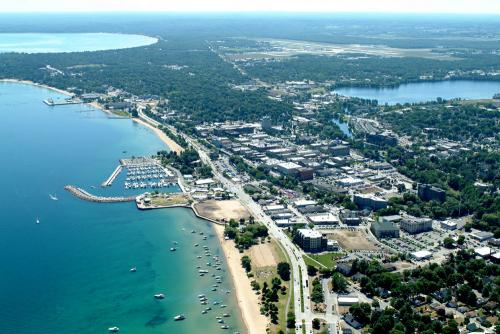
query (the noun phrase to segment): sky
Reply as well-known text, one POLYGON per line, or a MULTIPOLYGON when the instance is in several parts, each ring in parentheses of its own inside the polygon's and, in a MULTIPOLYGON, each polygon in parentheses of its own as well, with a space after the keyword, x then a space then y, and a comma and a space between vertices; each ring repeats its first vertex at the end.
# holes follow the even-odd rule
POLYGON ((366 13, 370 12, 377 13, 425 13, 500 14, 500 0, 0 0, 0 12, 59 12, 130 11, 153 12, 163 11, 168 12, 312 12, 361 12, 366 13))

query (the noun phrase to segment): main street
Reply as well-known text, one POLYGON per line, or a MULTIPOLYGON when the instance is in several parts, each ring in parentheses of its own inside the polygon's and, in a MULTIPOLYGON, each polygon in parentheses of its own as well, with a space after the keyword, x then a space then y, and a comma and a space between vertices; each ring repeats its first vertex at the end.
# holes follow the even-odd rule
MULTIPOLYGON (((304 324, 306 333, 312 333, 312 320, 316 317, 312 311, 311 306, 307 268, 302 256, 302 252, 281 229, 277 227, 269 216, 265 214, 261 207, 249 196, 239 184, 233 182, 224 176, 223 174, 211 160, 207 152, 195 139, 183 134, 185 139, 198 153, 202 162, 211 167, 214 175, 226 188, 230 192, 234 193, 249 212, 267 227, 270 235, 276 240, 287 255, 290 261, 293 276, 294 300, 294 306, 296 321, 296 333, 302 334, 301 326, 304 324), (304 306, 304 311, 302 311, 302 301, 304 306)), ((138 112, 140 118, 149 123, 155 126, 165 125, 172 133, 178 135, 176 129, 171 126, 162 124, 144 114, 141 108, 138 112)))

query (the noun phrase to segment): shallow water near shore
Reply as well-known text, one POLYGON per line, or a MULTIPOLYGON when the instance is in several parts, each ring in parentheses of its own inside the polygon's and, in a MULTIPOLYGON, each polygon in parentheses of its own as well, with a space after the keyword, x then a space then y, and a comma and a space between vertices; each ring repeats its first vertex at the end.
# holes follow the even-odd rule
POLYGON ((244 330, 233 293, 225 294, 232 286, 225 262, 221 271, 210 270, 210 275, 198 276, 197 264, 207 270, 206 262, 213 261, 203 254, 202 244, 209 246, 212 256, 224 257, 211 223, 198 219, 186 208, 139 212, 133 203, 109 204, 88 203, 75 198, 63 189, 64 185, 73 184, 99 194, 132 194, 123 189, 123 174, 110 189, 102 189, 98 186, 112 173, 120 158, 153 154, 165 146, 151 131, 127 119, 111 119, 103 112, 81 105, 49 107, 42 103, 42 99, 61 97, 59 93, 33 86, 11 83, 0 83, 0 186, 0 304, 0 332, 21 334, 58 333, 107 333, 108 327, 119 326, 121 333, 224 333, 214 318, 225 313, 231 314, 226 320, 231 332, 244 330), (210 302, 219 301, 227 305, 224 309, 214 305, 201 306, 197 294, 206 294, 210 302), (217 291, 210 291, 214 282, 212 272, 222 276, 222 283, 217 291), (186 320, 175 322, 173 316, 184 313, 186 320), (166 298, 160 301, 153 298, 155 293, 164 293, 166 298), (205 315, 200 313, 207 306, 214 308, 205 315), (177 242, 177 252, 168 251, 177 242), (58 201, 51 200, 49 194, 57 195, 58 201), (131 267, 137 267, 137 273, 129 272, 131 267), (200 232, 209 237, 205 242, 200 232))

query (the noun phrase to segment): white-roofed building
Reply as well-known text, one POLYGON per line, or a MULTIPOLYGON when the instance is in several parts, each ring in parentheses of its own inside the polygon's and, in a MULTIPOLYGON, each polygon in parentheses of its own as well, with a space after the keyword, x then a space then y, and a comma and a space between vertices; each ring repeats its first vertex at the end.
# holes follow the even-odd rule
POLYGON ((412 258, 418 261, 429 259, 432 257, 432 253, 431 252, 426 250, 424 250, 420 251, 412 252, 411 255, 412 258))
POLYGON ((475 248, 474 251, 475 255, 477 256, 484 257, 482 258, 488 257, 491 255, 492 251, 490 247, 481 247, 479 248, 475 248))

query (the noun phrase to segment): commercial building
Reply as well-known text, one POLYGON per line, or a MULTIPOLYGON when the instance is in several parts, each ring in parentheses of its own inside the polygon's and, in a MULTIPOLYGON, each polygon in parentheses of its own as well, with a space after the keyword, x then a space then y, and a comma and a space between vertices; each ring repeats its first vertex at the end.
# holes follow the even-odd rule
POLYGON ((356 296, 339 296, 337 300, 338 300, 338 305, 341 306, 351 306, 357 303, 359 303, 359 298, 356 296))
POLYGON ((405 217, 400 223, 400 225, 401 229, 411 234, 415 234, 430 231, 432 230, 432 219, 428 218, 405 217))
POLYGON ((304 251, 315 252, 320 251, 327 248, 327 238, 319 232, 314 230, 308 229, 298 229, 297 233, 295 238, 297 243, 304 251))
POLYGON ((373 223, 372 224, 370 228, 373 234, 378 238, 398 238, 400 234, 400 231, 397 225, 393 223, 386 221, 380 220, 373 223))
POLYGON ((449 230, 453 230, 457 229, 457 223, 452 221, 442 221, 440 224, 442 229, 449 230))
POLYGON ((330 147, 330 154, 335 157, 338 157, 349 156, 350 152, 350 150, 349 146, 341 145, 335 145, 337 146, 330 147))
POLYGON ((425 201, 430 201, 434 200, 435 201, 444 202, 446 199, 446 193, 445 191, 441 189, 428 184, 418 184, 417 191, 419 198, 420 198, 425 201))
POLYGON ((338 217, 330 213, 326 213, 324 214, 312 215, 307 217, 311 223, 312 223, 316 225, 334 225, 339 224, 339 220, 338 217))
POLYGON ((493 238, 494 234, 490 232, 480 231, 477 231, 470 233, 470 236, 477 240, 482 241, 484 241, 493 238))
POLYGON ((397 138, 392 135, 388 133, 382 133, 380 134, 367 134, 366 137, 366 141, 369 143, 380 146, 396 146, 397 144, 397 138))
POLYGON ((388 201, 384 199, 372 195, 366 194, 368 195, 362 194, 356 194, 353 198, 353 202, 359 207, 363 209, 367 209, 368 208, 374 210, 382 209, 387 207, 388 205, 388 201))

